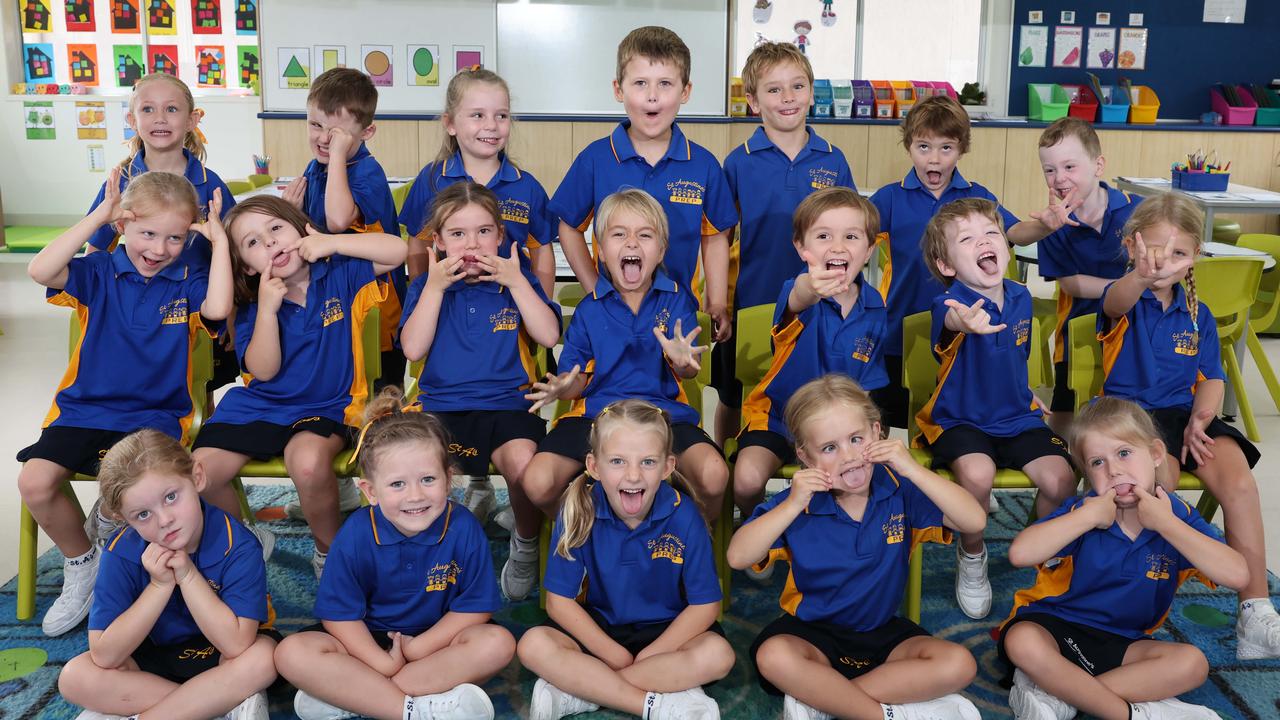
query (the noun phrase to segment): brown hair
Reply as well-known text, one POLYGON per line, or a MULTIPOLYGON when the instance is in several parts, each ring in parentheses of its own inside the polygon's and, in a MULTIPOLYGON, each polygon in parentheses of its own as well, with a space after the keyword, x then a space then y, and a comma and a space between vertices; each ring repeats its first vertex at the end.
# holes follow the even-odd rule
POLYGON ((755 47, 749 55, 742 71, 742 78, 744 93, 755 97, 758 85, 764 75, 779 65, 790 62, 797 66, 805 75, 812 90, 814 79, 812 66, 806 55, 794 44, 787 42, 767 42, 755 47))
POLYGON ((189 452, 175 439, 155 429, 143 429, 126 436, 109 449, 101 461, 97 477, 101 501, 101 511, 105 516, 125 520, 122 514, 123 494, 147 472, 189 479, 193 478, 193 462, 189 452))
POLYGON ((1163 447, 1163 439, 1150 415, 1139 405, 1131 401, 1111 396, 1100 396, 1084 406, 1075 416, 1068 434, 1070 454, 1081 473, 1087 473, 1087 459, 1084 455, 1082 438, 1091 431, 1147 448, 1159 441, 1163 447))
POLYGON ((829 210, 841 208, 852 208, 862 213, 864 218, 866 239, 871 246, 875 244, 880 227, 880 220, 878 210, 869 200, 850 188, 833 186, 819 190, 807 196, 796 209, 793 218, 793 243, 798 246, 803 244, 804 234, 817 222, 821 215, 829 210))
POLYGON ((366 425, 361 432, 357 455, 362 477, 369 479, 376 474, 377 462, 394 446, 404 443, 428 444, 439 453, 442 467, 449 473, 453 470, 448 450, 450 443, 449 434, 439 419, 430 413, 403 409, 403 395, 400 388, 388 385, 366 405, 365 412, 366 425))
POLYGON ((463 181, 451 184, 434 197, 430 206, 430 214, 418 236, 430 245, 433 243, 433 236, 438 235, 448 218, 468 205, 477 204, 492 217, 498 230, 500 245, 505 229, 500 210, 500 203, 496 195, 488 188, 472 181, 463 181))
MULTIPOLYGON (((1204 215, 1199 206, 1188 197, 1179 193, 1166 192, 1144 199, 1131 214, 1123 229, 1126 245, 1131 247, 1135 233, 1148 231, 1152 227, 1163 222, 1194 239, 1196 252, 1200 251, 1204 241, 1202 234, 1204 215)), ((1199 305, 1193 264, 1183 281, 1186 291, 1186 299, 1194 330, 1198 333, 1198 315, 1199 305)), ((1131 266, 1134 260, 1130 257, 1131 266)))
POLYGON ((158 213, 181 209, 185 216, 189 214, 193 222, 201 217, 201 208, 196 190, 185 176, 161 171, 149 171, 133 178, 122 192, 120 204, 122 209, 130 211, 137 217, 147 217, 158 213))
POLYGON ((879 422, 881 417, 879 409, 866 391, 856 382, 847 375, 840 373, 831 373, 819 377, 806 383, 793 394, 786 406, 784 414, 785 423, 794 440, 796 449, 804 447, 806 441, 801 431, 815 415, 832 406, 842 404, 860 410, 869 426, 879 422))
POLYGON ((956 140, 961 154, 968 153, 970 146, 970 122, 968 114, 958 101, 948 96, 944 95, 931 97, 915 104, 908 114, 901 127, 903 147, 909 150, 913 141, 921 136, 928 135, 956 140))
POLYGON ((240 254, 239 245, 234 235, 234 222, 244 214, 255 213, 279 219, 293 226, 301 236, 306 236, 309 219, 301 210, 281 198, 269 195, 256 195, 236 204, 222 219, 230 241, 229 246, 232 265, 235 301, 238 306, 245 307, 256 301, 258 289, 259 276, 255 274, 251 275, 248 268, 240 254))
POLYGON ((667 28, 659 26, 644 26, 631 31, 619 44, 617 52, 616 80, 620 85, 624 79, 624 71, 627 64, 636 57, 642 57, 654 62, 664 62, 673 65, 679 70, 683 86, 688 86, 690 81, 691 59, 689 48, 676 33, 667 28))
POLYGON ((372 124, 378 101, 378 93, 370 78, 361 71, 351 68, 332 68, 314 79, 307 97, 307 105, 313 105, 322 112, 331 115, 337 114, 341 110, 345 110, 363 129, 372 124))
MULTIPOLYGON (((592 454, 600 453, 605 439, 623 423, 658 432, 662 435, 665 455, 673 455, 673 437, 668 412, 643 400, 629 399, 611 403, 599 413, 592 424, 589 442, 592 454)), ((572 561, 571 550, 585 544, 591 533, 595 517, 594 503, 590 487, 592 478, 584 472, 572 481, 564 496, 560 517, 564 528, 554 552, 572 561)), ((688 484, 680 473, 673 471, 669 479, 674 488, 692 498, 699 507, 701 501, 691 492, 688 484)))
MULTIPOLYGON (((161 72, 153 72, 144 76, 134 84, 129 103, 129 112, 134 114, 139 89, 150 83, 160 82, 170 84, 179 90, 187 103, 188 113, 196 111, 193 96, 187 84, 176 76, 161 72)), ((203 162, 205 158, 204 143, 194 123, 192 127, 184 136, 183 145, 195 158, 203 162)), ((129 171, 136 156, 144 150, 144 143, 141 134, 136 133, 128 142, 129 154, 120 164, 127 181, 129 171)))
MULTIPOLYGON (((452 119, 469 88, 476 84, 485 83, 499 87, 507 94, 510 103, 510 93, 509 86, 501 76, 490 70, 476 67, 461 70, 456 73, 447 86, 444 110, 441 114, 442 125, 446 117, 452 119)), ((441 146, 434 161, 438 165, 445 163, 459 152, 460 148, 456 137, 445 131, 443 135, 441 146)), ((439 177, 438 171, 432 178, 439 177)))
POLYGON ((1078 139, 1090 158, 1095 160, 1102 155, 1101 142, 1091 123, 1076 117, 1064 117, 1055 121, 1044 130, 1039 139, 1039 148, 1043 149, 1053 147, 1068 137, 1074 137, 1078 139))
POLYGON ((949 226, 958 221, 973 215, 978 215, 990 220, 1003 232, 1003 223, 995 203, 983 198, 964 198, 943 205, 929 222, 921 239, 922 259, 930 273, 945 286, 950 286, 955 278, 943 275, 938 267, 938 261, 948 261, 948 246, 946 234, 949 226))

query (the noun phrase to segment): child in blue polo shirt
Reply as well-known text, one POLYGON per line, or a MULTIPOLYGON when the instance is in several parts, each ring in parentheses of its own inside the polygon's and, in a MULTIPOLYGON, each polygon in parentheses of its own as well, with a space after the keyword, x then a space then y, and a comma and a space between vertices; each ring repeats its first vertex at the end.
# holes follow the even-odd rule
POLYGON ((1102 394, 1134 400, 1151 413, 1170 455, 1162 469, 1161 485, 1176 489, 1179 470, 1195 474, 1222 504, 1228 544, 1244 555, 1250 572, 1249 582, 1240 588, 1236 654, 1242 660, 1280 657, 1280 620, 1268 592, 1263 522, 1257 486, 1251 470, 1261 456, 1257 448, 1236 428, 1217 418, 1225 389, 1216 321, 1208 307, 1196 299, 1193 263, 1200 251, 1203 216, 1197 205, 1183 195, 1168 193, 1145 200, 1133 213, 1125 227, 1125 244, 1134 268, 1104 290, 1097 326, 1107 364, 1102 394))
POLYGON ((783 717, 793 720, 828 720, 834 716, 896 720, 979 720, 978 709, 958 694, 977 675, 975 659, 962 645, 932 637, 920 626, 895 614, 905 590, 911 549, 921 542, 951 542, 951 527, 963 532, 981 532, 986 520, 983 508, 963 489, 918 465, 900 440, 882 439, 878 410, 867 393, 844 374, 828 374, 807 383, 789 399, 785 419, 805 468, 796 474, 790 486, 759 506, 732 538, 727 560, 734 569, 761 568, 781 559, 789 561, 790 574, 779 602, 785 613, 762 630, 750 650, 762 687, 772 695, 785 694, 783 717))
MULTIPOLYGON (((749 55, 742 72, 744 92, 754 112, 760 115, 762 124, 747 141, 729 153, 724 166, 729 187, 742 215, 737 242, 731 248, 731 290, 733 310, 774 302, 781 287, 806 267, 784 240, 791 232, 793 214, 806 195, 834 185, 857 191, 844 153, 805 124, 812 101, 813 70, 806 56, 792 43, 779 42, 757 45, 749 55)), ((713 348, 713 378, 720 400, 716 415, 715 439, 719 442, 738 433, 744 388, 735 378, 735 344, 723 341, 713 348)))
MULTIPOLYGON (((882 251, 886 256, 880 288, 888 309, 888 332, 885 349, 885 364, 891 383, 873 395, 885 414, 887 425, 907 428, 908 393, 899 385, 902 372, 902 321, 906 316, 929 309, 934 298, 946 288, 931 276, 933 269, 921 261, 920 244, 926 226, 939 208, 956 199, 974 197, 997 201, 994 195, 984 187, 962 177, 955 167, 970 147, 970 123, 968 114, 957 101, 947 96, 936 96, 916 104, 902 124, 902 139, 913 166, 902 181, 882 187, 870 198, 880 212, 882 251)), ((1068 216, 1078 205, 1078 199, 1061 200, 1050 192, 1048 206, 1024 222, 999 205, 1000 225, 1012 243, 1025 246, 1066 225, 1077 223, 1068 216)))
POLYGON ((708 530, 678 472, 669 417, 660 407, 638 400, 621 400, 603 408, 592 425, 585 472, 572 482, 553 531, 545 581, 549 622, 526 632, 517 649, 522 664, 538 676, 529 710, 531 720, 552 720, 606 706, 651 720, 718 720, 718 706, 700 687, 725 677, 734 664, 734 653, 717 621, 721 597, 708 530))
MULTIPOLYGON (((699 330, 694 297, 664 273, 660 265, 667 248, 667 222, 661 205, 644 190, 628 188, 605 199, 596 218, 604 270, 594 290, 583 299, 572 316, 560 358, 560 367, 571 369, 534 385, 527 399, 534 400, 533 411, 564 397, 574 403, 539 446, 539 451, 524 474, 528 496, 549 515, 554 515, 565 489, 582 468, 590 448, 588 440, 592 421, 607 404, 624 399, 643 399, 667 411, 672 420, 678 468, 691 483, 709 523, 718 515, 729 472, 719 449, 699 426, 698 413, 689 405, 680 381, 697 375, 700 357, 707 347, 693 345, 699 330)), ((503 573, 519 573, 529 591, 536 582, 536 537, 517 538, 508 563, 522 563, 503 573)))
MULTIPOLYGON (((921 435, 916 441, 931 451, 933 468, 949 468, 958 482, 986 507, 998 467, 1022 470, 1039 490, 1035 504, 1037 516, 1043 517, 1075 493, 1076 478, 1071 469, 1065 442, 1044 424, 1042 402, 1029 389, 1028 368, 1033 301, 1026 287, 1004 277, 1010 257, 997 204, 983 198, 967 198, 944 205, 929 223, 922 241, 922 258, 938 283, 948 286, 932 303, 931 344, 940 363, 936 390, 916 416, 921 435)), ((981 532, 960 534, 955 597, 964 613, 979 620, 988 614, 993 599, 987 575, 987 555, 981 532)))
POLYGON ((739 220, 721 165, 709 151, 688 140, 675 122, 677 111, 690 98, 690 51, 680 37, 665 27, 647 26, 631 31, 618 46, 614 97, 623 104, 627 117, 609 136, 591 143, 576 158, 552 198, 550 211, 560 219, 559 234, 564 255, 588 294, 596 288, 600 231, 594 232, 593 253, 586 244, 584 232, 600 212, 601 201, 621 188, 642 188, 660 202, 668 218, 671 240, 662 260, 673 281, 686 293, 697 290, 699 268, 705 281, 706 309, 713 321, 714 341, 726 341, 731 335, 728 290, 729 247, 727 233, 739 220))
MULTIPOLYGON (((139 175, 120 194, 119 168, 115 168, 105 186, 103 202, 37 254, 28 267, 30 277, 47 288, 48 303, 75 310, 80 334, 37 442, 19 452, 18 489, 34 517, 64 555, 63 590, 43 617, 42 629, 52 637, 74 628, 88 613, 100 550, 83 528, 79 508, 62 491, 63 483, 76 472, 94 475, 104 452, 129 432, 150 427, 184 440, 191 422, 190 352, 196 332, 215 333, 203 321, 223 321, 232 310, 229 246, 219 220, 221 193, 214 191, 208 223, 196 224, 201 212, 196 191, 183 176, 159 171, 139 175), (94 232, 109 224, 119 231, 125 242, 110 252, 74 257, 94 232), (192 267, 182 258, 193 229, 207 235, 212 245, 212 266, 192 267)), ((98 512, 93 511, 88 525, 95 529, 98 512)))
MULTIPOLYGON (((333 68, 321 74, 312 84, 307 97, 308 140, 313 157, 303 174, 290 183, 282 195, 307 215, 315 228, 326 233, 386 233, 401 235, 394 202, 384 170, 364 144, 377 132, 373 122, 378 100, 377 89, 365 73, 350 68, 333 68)), ((396 332, 407 283, 404 268, 398 264, 390 273, 393 292, 379 303, 381 321, 382 383, 400 384, 404 376, 404 358, 397 348, 396 332)))
MULTIPOLYGON (((209 476, 204 498, 240 518, 240 502, 231 482, 249 458, 264 460, 281 456, 299 494, 301 505, 316 544, 312 562, 317 576, 322 572, 325 554, 340 524, 337 483, 332 466, 333 458, 348 445, 353 428, 360 424, 367 394, 361 350, 362 329, 369 311, 386 298, 389 289, 377 277, 404 263, 406 248, 400 237, 379 233, 329 235, 315 232, 301 211, 282 198, 257 195, 241 203, 227 216, 237 304, 235 332, 236 349, 247 375, 246 384, 229 389, 199 433, 194 454, 209 476)), ((255 528, 269 550, 272 540, 265 528, 255 528)))
POLYGON ((1083 498, 1070 498, 1052 513, 1019 533, 1009 548, 1009 560, 1017 567, 1039 566, 1036 584, 1015 594, 1012 614, 1000 628, 999 649, 1001 657, 1015 666, 1009 702, 1017 718, 1070 719, 1080 710, 1099 718, 1133 720, 1154 718, 1215 720, 1220 716, 1210 709, 1181 702, 1173 696, 1199 688, 1208 675, 1208 662, 1194 645, 1151 639, 1167 615, 1178 587, 1190 577, 1234 587, 1244 586, 1250 573, 1241 554, 1220 541, 1218 531, 1177 495, 1168 493, 1155 481, 1162 465, 1172 461, 1151 417, 1136 403, 1104 396, 1082 410, 1071 429, 1071 452, 1093 489, 1083 498))
MULTIPOLYGON (((450 433, 452 462, 468 476, 488 478, 490 460, 507 481, 515 523, 512 537, 536 537, 543 517, 524 492, 524 473, 545 434, 545 420, 529 411, 524 395, 539 378, 533 355, 535 346, 552 347, 559 341, 561 322, 557 306, 546 297, 538 280, 521 265, 519 248, 505 241, 499 201, 492 190, 465 180, 451 185, 436 196, 424 232, 433 247, 428 271, 414 280, 409 289, 401 339, 408 360, 426 359, 418 380, 420 407, 437 415, 450 433), (499 253, 505 243, 506 257, 499 253)), ((482 523, 487 515, 475 514, 482 523)), ((510 578, 503 576, 504 589, 510 578)))
POLYGON ((744 403, 745 426, 738 439, 738 453, 734 469, 734 500, 746 518, 764 498, 765 484, 781 465, 797 461, 783 415, 790 395, 808 381, 831 372, 845 373, 868 391, 888 384, 882 361, 882 340, 885 330, 885 306, 877 291, 865 283, 861 274, 875 244, 879 219, 874 205, 849 188, 835 187, 817 191, 804 199, 796 210, 792 237, 794 249, 808 270, 784 282, 774 311, 773 362, 769 370, 744 403))
POLYGON ((1042 278, 1058 281, 1056 341, 1053 358, 1055 381, 1049 423, 1057 432, 1065 431, 1076 406, 1076 399, 1068 384, 1069 320, 1099 311, 1102 292, 1108 283, 1122 276, 1126 270, 1127 256, 1122 240, 1124 225, 1142 198, 1113 189, 1101 180, 1106 166, 1098 136, 1089 122, 1069 116, 1055 121, 1039 137, 1039 155, 1049 190, 1065 202, 1079 201, 1073 217, 1079 224, 1062 226, 1038 243, 1038 265, 1042 278))
POLYGON ((268 627, 274 618, 267 591, 266 570, 257 538, 241 523, 199 498, 206 476, 176 439, 150 428, 125 437, 103 456, 99 478, 103 512, 129 524, 105 545, 89 625, 89 650, 66 663, 59 676, 59 691, 69 701, 87 708, 80 720, 135 720, 143 713, 150 717, 228 718, 232 720, 267 720, 268 712, 265 690, 276 678, 273 656, 279 634, 268 627))
POLYGON ((321 621, 282 641, 275 657, 281 674, 299 689, 293 707, 301 720, 326 720, 362 716, 410 720, 476 720, 495 716, 490 699, 475 683, 483 683, 507 666, 515 652, 515 640, 508 631, 488 620, 501 607, 486 538, 479 522, 468 511, 450 501, 450 462, 447 431, 433 415, 400 411, 400 389, 387 387, 366 409, 369 418, 357 450, 362 472, 359 484, 371 504, 351 514, 335 538, 316 598, 315 615, 321 621))

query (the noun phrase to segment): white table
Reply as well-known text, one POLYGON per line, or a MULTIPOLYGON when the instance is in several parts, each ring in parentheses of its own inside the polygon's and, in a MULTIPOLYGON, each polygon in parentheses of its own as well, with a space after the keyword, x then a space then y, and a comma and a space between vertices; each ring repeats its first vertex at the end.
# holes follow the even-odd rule
POLYGON ((1205 216, 1203 238, 1209 241, 1213 236, 1213 225, 1215 213, 1220 212, 1243 214, 1280 214, 1280 193, 1233 183, 1229 184, 1226 191, 1219 192, 1174 190, 1170 179, 1154 178, 1118 177, 1112 181, 1118 189, 1146 196, 1169 192, 1177 192, 1193 200, 1203 209, 1205 216))
MULTIPOLYGON (((1275 267, 1277 260, 1270 255, 1263 252, 1219 242, 1210 241, 1204 243, 1201 254, 1205 257, 1223 257, 1227 256, 1248 257, 1260 257, 1264 259, 1264 271, 1269 271, 1275 267)), ((1014 254, 1020 264, 1038 264, 1038 244, 1014 247, 1014 254)), ((1027 273, 1021 272, 1024 280, 1027 273)))

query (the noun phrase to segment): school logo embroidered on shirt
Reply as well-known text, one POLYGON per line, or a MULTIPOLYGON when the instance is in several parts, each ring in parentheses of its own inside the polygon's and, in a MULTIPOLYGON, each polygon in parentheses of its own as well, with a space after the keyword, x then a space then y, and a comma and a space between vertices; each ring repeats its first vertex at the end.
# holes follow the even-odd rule
POLYGON ((1016 341, 1016 346, 1020 346, 1028 342, 1030 333, 1031 322, 1028 318, 1020 321, 1014 326, 1014 330, 1016 341))
POLYGON ((1192 332, 1186 331, 1172 333, 1172 339, 1175 354, 1194 357, 1198 354, 1198 335, 1192 332))
POLYGON ((664 336, 668 334, 668 328, 670 321, 670 317, 671 313, 669 309, 664 308, 655 314, 654 324, 656 329, 664 336))
POLYGON ((529 224, 530 208, 529 204, 515 199, 508 198, 501 201, 499 205, 500 209, 500 215, 502 220, 516 222, 523 224, 529 224))
POLYGON ((651 559, 666 559, 677 565, 683 564, 684 543, 675 534, 665 533, 658 537, 647 541, 647 547, 651 554, 651 559))
POLYGON ((702 205, 705 191, 702 185, 694 181, 688 180, 676 180, 666 184, 670 194, 669 201, 673 203, 696 205, 702 205))
POLYGON ((1172 563, 1171 559, 1167 556, 1161 553, 1149 553, 1146 557, 1146 562, 1148 569, 1144 576, 1153 580, 1164 580, 1169 579, 1169 568, 1172 563))
POLYGON ((895 544, 903 542, 905 535, 905 520, 903 512, 902 513, 891 514, 888 520, 882 524, 882 530, 885 535, 885 540, 886 544, 895 544))
POLYGON ((424 591, 429 592, 442 591, 447 590, 449 585, 456 584, 462 570, 455 560, 445 564, 435 564, 428 573, 427 582, 424 591))
POLYGON ((345 316, 341 300, 335 297, 325 300, 322 312, 323 326, 326 327, 335 322, 343 320, 345 316))
POLYGON ((812 168, 809 170, 810 184, 813 189, 822 189, 835 186, 838 175, 836 171, 823 168, 812 168))
POLYGON ((875 340, 872 336, 868 335, 855 341, 852 348, 851 357, 865 363, 869 363, 876 344, 875 340))
POLYGON ((517 310, 513 308, 503 308, 502 310, 489 316, 489 320, 492 326, 491 332, 495 333, 501 331, 513 331, 518 329, 520 316, 517 310))
POLYGON ((188 320, 188 304, 186 298, 178 298, 160 306, 159 311, 162 318, 161 325, 178 324, 186 324, 188 320))

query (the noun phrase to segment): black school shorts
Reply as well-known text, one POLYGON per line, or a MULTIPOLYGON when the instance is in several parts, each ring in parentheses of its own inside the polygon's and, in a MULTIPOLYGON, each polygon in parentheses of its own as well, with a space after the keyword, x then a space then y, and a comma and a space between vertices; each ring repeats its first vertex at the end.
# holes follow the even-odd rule
POLYGON ((283 456, 285 447, 294 436, 303 431, 326 437, 338 435, 344 439, 344 447, 350 447, 359 430, 322 417, 307 417, 289 426, 260 421, 237 425, 228 423, 206 423, 200 430, 193 445, 193 450, 205 447, 222 449, 249 456, 257 460, 266 460, 283 456))
POLYGON ((903 642, 914 637, 931 635, 911 620, 896 616, 877 628, 862 632, 832 623, 802 620, 790 614, 784 614, 763 628, 748 651, 760 685, 769 695, 779 696, 785 694, 760 674, 755 658, 761 646, 769 638, 779 635, 790 635, 810 643, 826 657, 832 668, 848 679, 859 677, 884 664, 894 649, 903 642))
POLYGON ((130 433, 118 431, 64 426, 51 426, 43 429, 37 442, 24 448, 17 453, 16 459, 21 463, 33 459, 47 460, 77 473, 92 476, 97 476, 100 461, 111 447, 130 433))

